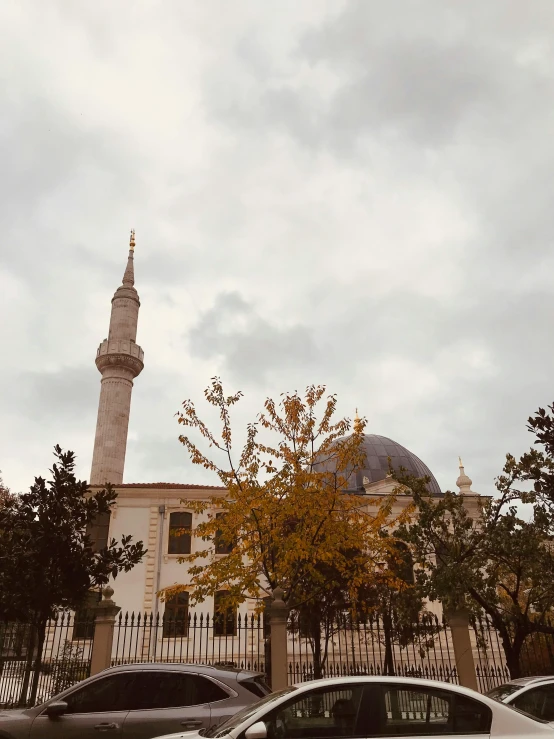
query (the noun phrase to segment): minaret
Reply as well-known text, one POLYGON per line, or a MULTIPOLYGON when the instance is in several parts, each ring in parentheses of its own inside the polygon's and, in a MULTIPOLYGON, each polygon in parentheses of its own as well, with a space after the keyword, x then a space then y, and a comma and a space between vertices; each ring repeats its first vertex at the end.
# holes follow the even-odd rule
POLYGON ((113 298, 108 338, 101 343, 97 351, 96 365, 102 376, 95 440, 90 481, 91 485, 104 485, 107 481, 115 485, 122 483, 125 459, 133 380, 142 370, 144 353, 140 346, 135 343, 140 303, 137 291, 134 286, 134 263, 135 233, 131 231, 129 255, 121 286, 116 291, 113 298))

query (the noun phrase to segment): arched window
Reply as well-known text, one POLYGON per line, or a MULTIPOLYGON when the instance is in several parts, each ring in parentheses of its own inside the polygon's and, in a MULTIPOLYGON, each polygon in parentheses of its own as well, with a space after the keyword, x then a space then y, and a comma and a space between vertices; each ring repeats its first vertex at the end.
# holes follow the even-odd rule
POLYGON ((415 583, 413 559, 409 548, 405 542, 401 541, 395 541, 395 551, 390 564, 391 569, 398 578, 410 585, 414 585, 415 583))
POLYGON ((226 636, 230 635, 235 636, 237 629, 237 613, 236 608, 227 607, 222 609, 222 602, 229 592, 225 591, 216 591, 214 599, 214 614, 213 618, 214 636, 226 636))
MULTIPOLYGON (((233 541, 228 541, 227 538, 224 538, 221 529, 218 529, 215 535, 215 542, 214 540, 216 554, 223 554, 223 555, 231 553, 233 546, 233 541)), ((221 512, 216 514, 216 519, 222 519, 225 515, 225 513, 221 512)))
POLYGON ((168 554, 191 554, 191 540, 192 514, 187 512, 174 512, 170 514, 169 525, 168 554))
POLYGON ((187 636, 188 630, 188 610, 189 594, 186 592, 181 592, 174 596, 166 602, 163 618, 163 638, 171 638, 187 636))

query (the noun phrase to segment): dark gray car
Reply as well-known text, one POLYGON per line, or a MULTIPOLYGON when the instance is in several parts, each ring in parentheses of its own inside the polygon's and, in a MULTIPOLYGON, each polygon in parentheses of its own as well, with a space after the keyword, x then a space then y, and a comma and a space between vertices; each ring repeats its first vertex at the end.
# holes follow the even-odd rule
POLYGON ((110 738, 131 739, 149 739, 164 733, 213 727, 270 692, 261 674, 230 668, 183 664, 145 663, 113 667, 75 685, 39 706, 23 710, 11 710, 0 712, 0 739, 89 739, 106 733, 110 738))

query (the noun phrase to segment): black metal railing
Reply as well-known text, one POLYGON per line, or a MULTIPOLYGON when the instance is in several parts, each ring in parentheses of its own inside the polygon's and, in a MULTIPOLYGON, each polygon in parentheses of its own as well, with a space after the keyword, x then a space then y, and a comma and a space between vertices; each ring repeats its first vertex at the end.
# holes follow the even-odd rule
POLYGON ((424 614, 408 629, 405 624, 400 629, 392 619, 385 623, 378 617, 357 619, 347 614, 334 619, 323 627, 319 635, 305 633, 292 618, 288 625, 289 643, 289 684, 318 678, 354 675, 398 675, 442 680, 448 682, 458 683, 451 635, 447 624, 432 614, 424 614))
POLYGON ((266 650, 262 617, 251 614, 238 614, 233 623, 226 619, 222 621, 208 614, 190 613, 183 619, 166 618, 158 614, 120 614, 114 626, 114 646, 112 652, 112 665, 141 662, 173 662, 232 666, 259 672, 265 672, 266 650))
POLYGON ((0 622, 0 708, 37 705, 89 675, 94 633, 94 621, 75 620, 74 614, 63 612, 46 623, 44 641, 40 655, 38 647, 38 639, 39 629, 37 623, 28 623, 0 622))

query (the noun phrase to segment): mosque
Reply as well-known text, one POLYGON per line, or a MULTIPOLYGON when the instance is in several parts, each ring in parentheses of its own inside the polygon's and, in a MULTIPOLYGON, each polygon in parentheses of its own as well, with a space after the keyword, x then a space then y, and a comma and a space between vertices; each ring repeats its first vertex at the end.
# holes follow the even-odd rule
MULTIPOLYGON (((135 231, 131 233, 128 258, 122 282, 113 295, 108 337, 101 342, 96 355, 96 365, 102 376, 90 484, 92 490, 101 489, 107 481, 113 484, 119 496, 110 514, 98 520, 92 534, 96 548, 104 547, 108 539, 131 533, 134 539, 143 541, 148 551, 143 561, 128 573, 121 573, 114 584, 116 601, 124 612, 160 614, 176 611, 182 603, 161 603, 156 594, 160 589, 176 583, 187 584, 187 566, 177 562, 180 556, 194 551, 196 543, 192 535, 170 536, 171 529, 184 530, 194 528, 201 520, 188 501, 208 500, 225 496, 225 488, 214 486, 164 482, 152 483, 124 483, 124 468, 133 384, 144 368, 144 351, 136 342, 140 300, 135 286, 134 270, 135 231)), ((429 491, 437 497, 443 494, 430 469, 413 453, 391 439, 374 434, 366 434, 364 444, 366 455, 366 468, 357 472, 352 484, 358 493, 374 499, 391 493, 395 484, 388 474, 388 457, 395 468, 402 467, 418 477, 429 476, 429 491)), ((456 482, 470 512, 477 511, 479 495, 471 490, 471 482, 460 462, 460 474, 456 482)), ((409 502, 411 496, 407 495, 396 499, 397 512, 409 502)), ((202 604, 203 612, 213 612, 213 601, 202 604)), ((218 505, 212 504, 210 511, 213 516, 218 513, 218 505)), ((245 614, 255 607, 244 604, 245 614)), ((215 556, 225 556, 225 552, 216 549, 215 556)))

